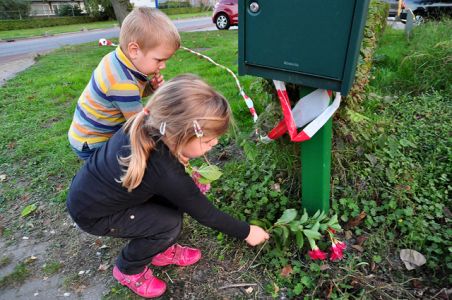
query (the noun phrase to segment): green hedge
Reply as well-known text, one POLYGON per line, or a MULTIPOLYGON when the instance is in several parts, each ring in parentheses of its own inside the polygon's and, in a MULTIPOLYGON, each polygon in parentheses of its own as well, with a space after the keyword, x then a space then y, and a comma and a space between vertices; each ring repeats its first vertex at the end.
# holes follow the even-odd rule
POLYGON ((344 100, 346 106, 351 109, 355 109, 359 106, 366 87, 368 83, 373 60, 374 51, 377 47, 378 41, 386 26, 387 21, 386 21, 389 11, 389 7, 388 3, 377 0, 372 0, 370 3, 367 21, 364 31, 364 35, 360 51, 359 62, 357 66, 354 83, 348 95, 344 100))
POLYGON ((162 9, 162 8, 159 9, 167 15, 169 15, 184 14, 202 12, 202 11, 206 11, 208 10, 204 7, 181 7, 179 8, 166 8, 162 9))
POLYGON ((92 17, 84 16, 79 16, 77 17, 60 17, 38 18, 32 18, 24 20, 0 20, 0 31, 14 30, 32 28, 50 27, 54 26, 75 24, 95 22, 102 19, 92 17))
POLYGON ((168 9, 175 8, 184 8, 191 7, 190 3, 187 1, 167 1, 158 5, 160 9, 165 9, 170 8, 168 9))

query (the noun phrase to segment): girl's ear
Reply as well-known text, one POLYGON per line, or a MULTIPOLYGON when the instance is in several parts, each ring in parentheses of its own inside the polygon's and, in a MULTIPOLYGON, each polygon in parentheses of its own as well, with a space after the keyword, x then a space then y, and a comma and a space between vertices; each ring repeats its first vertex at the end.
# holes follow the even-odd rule
POLYGON ((127 51, 131 60, 135 60, 138 56, 139 49, 139 45, 135 42, 130 42, 127 47, 127 51))

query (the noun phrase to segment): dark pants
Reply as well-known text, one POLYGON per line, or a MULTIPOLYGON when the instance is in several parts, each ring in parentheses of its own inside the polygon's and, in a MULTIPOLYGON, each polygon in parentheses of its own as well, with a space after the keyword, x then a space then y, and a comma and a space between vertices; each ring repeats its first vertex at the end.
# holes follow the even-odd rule
POLYGON ((71 146, 72 150, 76 153, 79 158, 85 161, 92 156, 92 155, 96 150, 96 148, 91 149, 86 142, 83 145, 82 151, 78 150, 75 148, 71 146))
POLYGON ((150 263, 153 256, 165 250, 175 242, 179 236, 182 229, 182 214, 176 208, 167 206, 162 204, 157 201, 150 201, 145 203, 106 217, 96 220, 94 224, 88 225, 77 223, 81 229, 93 235, 118 237, 132 239, 122 250, 117 259, 116 264, 122 273, 130 275, 137 274, 143 271, 145 266, 150 263))

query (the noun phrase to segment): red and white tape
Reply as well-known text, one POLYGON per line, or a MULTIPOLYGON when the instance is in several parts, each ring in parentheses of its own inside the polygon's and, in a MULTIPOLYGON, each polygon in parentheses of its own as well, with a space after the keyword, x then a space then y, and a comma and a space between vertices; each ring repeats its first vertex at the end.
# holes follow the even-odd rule
MULTIPOLYGON (((278 138, 288 131, 292 142, 302 142, 311 139, 314 135, 332 116, 339 107, 341 99, 340 93, 336 93, 336 97, 331 105, 329 105, 330 99, 332 92, 320 89, 318 89, 302 98, 297 102, 293 109, 291 109, 290 102, 284 82, 275 80, 273 81, 277 91, 284 117, 284 118, 275 128, 271 130, 267 136, 260 136, 261 142, 269 142, 278 138), (297 133, 297 129, 307 125, 301 132, 297 133)), ((236 83, 241 95, 245 102, 256 124, 258 117, 252 99, 246 95, 235 73, 228 68, 216 62, 211 58, 205 55, 183 46, 180 48, 203 58, 215 65, 224 69, 232 75, 236 83)))
POLYGON ((302 142, 311 139, 315 134, 332 116, 339 107, 341 99, 340 93, 336 93, 336 96, 332 104, 328 106, 329 100, 331 96, 331 91, 319 89, 300 99, 292 111, 286 88, 284 82, 275 80, 273 81, 277 91, 284 117, 284 119, 273 129, 269 132, 268 136, 260 138, 264 142, 268 142, 280 137, 285 133, 288 132, 292 142, 302 142), (305 125, 308 124, 299 134, 296 129, 305 125))

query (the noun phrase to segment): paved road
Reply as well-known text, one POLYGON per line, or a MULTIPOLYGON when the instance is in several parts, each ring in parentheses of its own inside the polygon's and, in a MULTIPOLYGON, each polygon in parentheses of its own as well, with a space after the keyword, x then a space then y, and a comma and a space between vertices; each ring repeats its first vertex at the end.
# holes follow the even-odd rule
MULTIPOLYGON (((119 28, 109 28, 111 29, 89 31, 58 35, 54 36, 21 40, 10 42, 0 42, 0 65, 28 56, 46 52, 53 49, 58 48, 64 45, 79 44, 98 40, 101 38, 115 38, 119 36, 119 28)), ((204 18, 199 18, 173 21, 179 31, 190 31, 207 30, 216 29, 210 17, 202 17, 204 18)))

